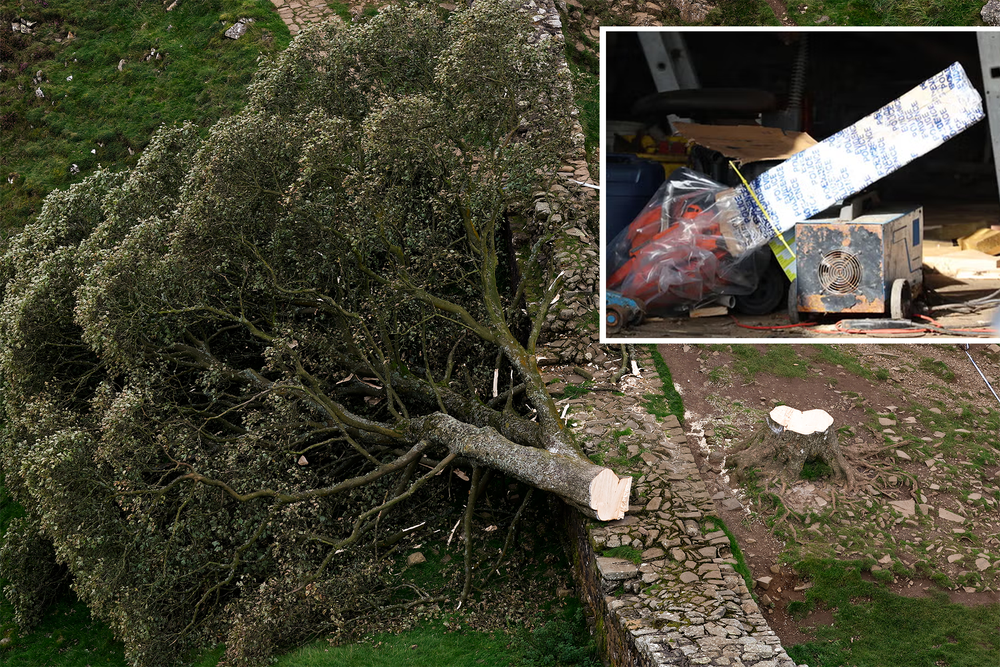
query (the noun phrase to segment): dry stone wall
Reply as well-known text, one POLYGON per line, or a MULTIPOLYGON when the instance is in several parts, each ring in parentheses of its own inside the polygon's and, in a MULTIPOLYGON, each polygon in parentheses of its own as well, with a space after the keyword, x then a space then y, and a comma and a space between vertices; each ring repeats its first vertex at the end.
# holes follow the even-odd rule
MULTIPOLYGON (((652 368, 645 368, 641 379, 633 376, 623 379, 624 392, 598 391, 565 402, 572 408, 568 415, 590 453, 611 449, 609 456, 619 454, 626 465, 614 465, 620 474, 626 471, 634 476, 632 504, 625 519, 603 524, 588 522, 575 513, 566 512, 574 545, 574 565, 582 596, 596 615, 598 641, 610 665, 651 667, 701 665, 735 667, 796 667, 761 614, 744 578, 736 571, 729 538, 712 516, 713 502, 700 475, 680 423, 673 415, 660 422, 641 405, 643 395, 660 393, 659 379, 652 368), (641 562, 605 554, 616 547, 628 547, 641 556, 641 562)), ((601 381, 608 370, 594 377, 601 381)))

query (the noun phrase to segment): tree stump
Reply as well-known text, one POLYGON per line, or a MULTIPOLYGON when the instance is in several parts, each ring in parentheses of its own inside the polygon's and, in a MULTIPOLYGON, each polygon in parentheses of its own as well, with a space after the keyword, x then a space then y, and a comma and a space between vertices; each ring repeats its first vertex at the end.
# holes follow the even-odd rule
POLYGON ((731 469, 734 479, 738 482, 747 478, 750 469, 759 469, 762 476, 768 479, 779 478, 794 484, 801 472, 806 461, 821 460, 832 468, 834 480, 843 480, 848 489, 853 488, 856 475, 842 454, 836 431, 832 428, 833 418, 824 410, 811 410, 804 412, 788 406, 778 406, 771 411, 764 425, 742 444, 729 454, 727 467, 731 469))

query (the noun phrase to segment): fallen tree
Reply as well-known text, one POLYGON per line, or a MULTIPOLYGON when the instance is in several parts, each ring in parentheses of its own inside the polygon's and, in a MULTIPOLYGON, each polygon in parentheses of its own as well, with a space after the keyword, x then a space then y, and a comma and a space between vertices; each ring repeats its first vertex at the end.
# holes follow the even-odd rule
MULTIPOLYGON (((568 146, 573 102, 556 54, 535 45, 529 19, 509 3, 483 1, 443 22, 430 10, 386 8, 364 24, 306 32, 256 76, 245 111, 214 126, 204 140, 193 125, 160 130, 132 172, 99 172, 66 191, 54 193, 3 259, 4 298, 0 311, 0 364, 5 422, 0 451, 6 484, 29 512, 0 553, 1 572, 16 593, 39 535, 50 541, 82 599, 122 637, 134 665, 165 664, 203 642, 224 638, 232 665, 265 660, 274 644, 344 620, 359 592, 379 584, 379 573, 350 556, 398 530, 391 517, 417 498, 444 468, 461 461, 474 468, 464 529, 468 536, 486 467, 558 495, 591 518, 618 519, 627 508, 631 481, 587 460, 566 428, 537 368, 536 347, 546 312, 562 285, 556 277, 517 282, 505 243, 504 217, 546 188, 568 146)), ((519 249, 529 274, 543 275, 544 229, 532 248, 519 249)), ((14 594, 22 627, 37 613, 38 597, 14 594)))

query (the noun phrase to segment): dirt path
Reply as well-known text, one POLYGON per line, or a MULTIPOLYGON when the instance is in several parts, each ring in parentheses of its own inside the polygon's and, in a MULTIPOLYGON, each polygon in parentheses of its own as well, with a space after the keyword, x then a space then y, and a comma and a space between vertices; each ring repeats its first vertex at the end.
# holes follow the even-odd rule
POLYGON ((768 4, 781 24, 785 26, 792 26, 797 24, 789 18, 787 8, 782 0, 766 0, 768 4))

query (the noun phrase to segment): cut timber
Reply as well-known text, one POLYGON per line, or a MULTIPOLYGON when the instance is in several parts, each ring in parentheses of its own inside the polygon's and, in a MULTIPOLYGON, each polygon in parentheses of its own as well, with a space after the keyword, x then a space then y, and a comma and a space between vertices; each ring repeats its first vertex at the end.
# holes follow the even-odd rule
POLYGON ((690 318, 696 318, 723 316, 728 314, 729 310, 726 306, 710 306, 696 309, 690 312, 690 318))
POLYGON ((809 435, 819 432, 825 432, 833 422, 833 417, 823 410, 816 409, 803 412, 789 406, 783 405, 774 408, 769 415, 772 422, 788 430, 804 435, 809 435))
POLYGON ((591 508, 595 510, 598 520, 615 520, 624 517, 628 507, 632 477, 628 476, 620 478, 610 468, 605 468, 591 480, 590 487, 591 508))
POLYGON ((619 478, 611 469, 596 465, 580 452, 556 451, 516 444, 491 427, 478 427, 438 412, 421 420, 422 437, 445 446, 452 452, 467 459, 496 470, 541 490, 554 493, 589 517, 604 521, 622 519, 628 509, 632 480, 630 476, 619 478))
POLYGON ((976 246, 977 242, 989 235, 992 230, 988 228, 979 228, 972 233, 958 238, 956 242, 959 248, 963 250, 969 249, 978 250, 982 250, 976 246))
POLYGON ((924 255, 923 262, 924 266, 944 275, 959 279, 972 278, 1000 278, 1000 258, 975 250, 962 250, 946 242, 925 241, 923 251, 924 255))
POLYGON ((798 478, 806 461, 820 460, 828 464, 832 470, 835 478, 844 480, 849 488, 853 487, 855 475, 841 452, 832 416, 824 410, 811 410, 803 412, 789 406, 779 406, 773 409, 762 426, 728 456, 728 466, 732 468, 734 478, 739 481, 748 477, 752 469, 757 469, 764 480, 782 479, 793 484, 798 478))
POLYGON ((971 235, 958 239, 959 247, 964 250, 973 250, 985 253, 989 255, 995 255, 1000 254, 1000 231, 986 228, 978 230, 971 235))

